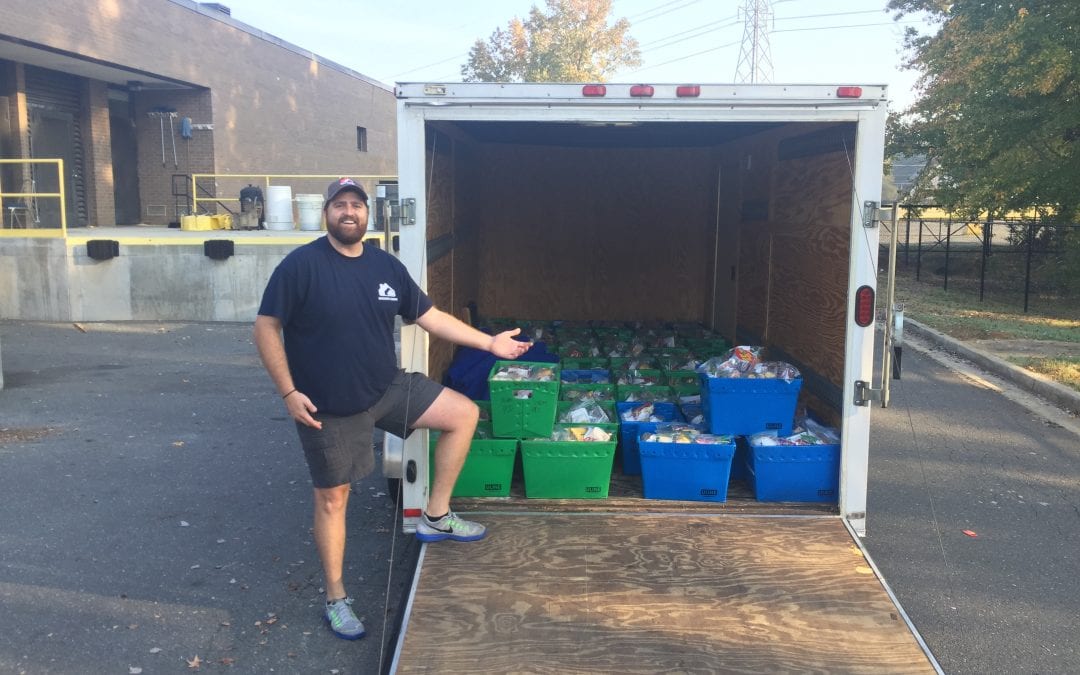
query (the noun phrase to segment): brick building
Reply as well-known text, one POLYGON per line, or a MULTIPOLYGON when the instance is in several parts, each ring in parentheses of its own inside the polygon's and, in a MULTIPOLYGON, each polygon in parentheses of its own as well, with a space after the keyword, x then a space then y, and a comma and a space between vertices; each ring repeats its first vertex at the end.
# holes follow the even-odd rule
MULTIPOLYGON (((233 19, 224 5, 183 0, 5 0, 0 6, 0 158, 63 158, 65 162, 68 226, 174 223, 187 208, 191 174, 394 174, 396 149, 395 104, 392 88, 233 19)), ((55 192, 58 177, 44 166, 7 165, 0 172, 0 190, 7 192, 55 192)), ((59 201, 39 199, 36 209, 42 228, 59 221, 59 201)), ((218 196, 236 198, 232 186, 200 185, 200 197, 227 190, 218 196)))

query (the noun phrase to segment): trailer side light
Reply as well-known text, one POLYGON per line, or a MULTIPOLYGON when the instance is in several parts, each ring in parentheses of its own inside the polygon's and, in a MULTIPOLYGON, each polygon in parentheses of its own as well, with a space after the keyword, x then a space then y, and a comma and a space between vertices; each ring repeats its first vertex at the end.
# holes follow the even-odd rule
POLYGON ((409 518, 410 517, 420 517, 422 514, 422 509, 418 508, 407 508, 403 510, 403 517, 409 518))
POLYGON ((677 97, 696 97, 700 96, 700 85, 683 85, 677 87, 676 92, 677 97))
POLYGON ((630 95, 633 97, 650 97, 654 95, 654 87, 650 85, 633 85, 630 89, 630 95))
POLYGON ((584 85, 582 89, 582 95, 588 97, 602 97, 606 95, 606 85, 584 85))
POLYGON ((862 94, 862 88, 857 86, 842 86, 837 88, 836 95, 839 98, 860 98, 862 94))
POLYGON ((867 285, 858 288, 855 294, 855 323, 861 327, 867 327, 874 321, 875 292, 873 288, 867 285))

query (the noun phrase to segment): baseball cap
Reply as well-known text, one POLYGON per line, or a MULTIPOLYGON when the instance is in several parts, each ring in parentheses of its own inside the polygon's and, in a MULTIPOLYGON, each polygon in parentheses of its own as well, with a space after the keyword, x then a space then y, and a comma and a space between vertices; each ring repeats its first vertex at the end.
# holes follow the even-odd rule
POLYGON ((368 200, 368 195, 360 184, 353 179, 347 177, 343 177, 331 183, 327 188, 323 208, 325 209, 336 196, 343 191, 348 190, 352 190, 358 193, 366 204, 368 200))

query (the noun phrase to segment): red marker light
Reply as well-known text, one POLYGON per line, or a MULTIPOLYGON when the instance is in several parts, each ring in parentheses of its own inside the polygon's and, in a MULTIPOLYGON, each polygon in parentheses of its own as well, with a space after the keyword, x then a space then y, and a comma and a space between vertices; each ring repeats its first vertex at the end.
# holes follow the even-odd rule
POLYGON ((676 92, 677 97, 696 97, 700 96, 700 85, 683 85, 677 87, 676 92))
POLYGON ((422 516, 422 509, 416 508, 410 509, 403 509, 403 517, 408 518, 412 517, 414 518, 422 516))
POLYGON ((606 85, 584 85, 582 89, 582 95, 588 97, 602 97, 606 95, 606 85))
POLYGON ((839 98, 860 98, 862 94, 862 88, 857 86, 842 86, 837 88, 836 95, 839 98))
POLYGON ((858 288, 855 295, 855 323, 861 327, 867 327, 873 322, 874 318, 875 293, 872 287, 864 285, 858 288))
POLYGON ((654 87, 650 85, 633 85, 630 89, 630 95, 633 97, 651 97, 654 93, 654 87))

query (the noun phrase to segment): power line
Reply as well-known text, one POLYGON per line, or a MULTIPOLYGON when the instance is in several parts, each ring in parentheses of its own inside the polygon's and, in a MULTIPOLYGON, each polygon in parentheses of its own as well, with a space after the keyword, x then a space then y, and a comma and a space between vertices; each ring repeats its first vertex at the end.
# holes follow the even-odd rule
POLYGON ((647 66, 631 71, 627 74, 631 74, 681 61, 729 47, 739 44, 739 41, 734 41, 729 43, 708 49, 660 63, 647 66))
POLYGON ((636 20, 639 24, 646 21, 661 17, 702 1, 703 0, 672 0, 669 2, 641 13, 628 19, 631 23, 636 20), (677 6, 662 12, 655 13, 650 16, 643 16, 680 2, 682 3, 677 6), (645 18, 637 18, 642 16, 645 18))
POLYGON ((854 28, 891 25, 921 24, 921 21, 911 20, 913 21, 894 21, 874 23, 845 25, 838 25, 802 28, 781 29, 771 31, 771 33, 797 32, 808 31, 854 28))
POLYGON ((642 48, 650 47, 654 49, 660 49, 683 41, 678 39, 684 36, 688 36, 682 39, 691 39, 738 24, 738 20, 725 19, 709 23, 690 29, 663 37, 639 46, 642 48), (661 45, 657 44, 662 42, 666 44, 661 45))
POLYGON ((468 56, 467 51, 466 53, 457 55, 435 62, 414 68, 392 75, 391 79, 427 68, 443 64, 453 60, 461 59, 468 56))
POLYGON ((798 19, 815 18, 842 16, 873 13, 874 14, 884 14, 883 10, 860 10, 858 11, 854 11, 827 13, 806 15, 787 17, 776 17, 774 21, 794 20, 798 19))

